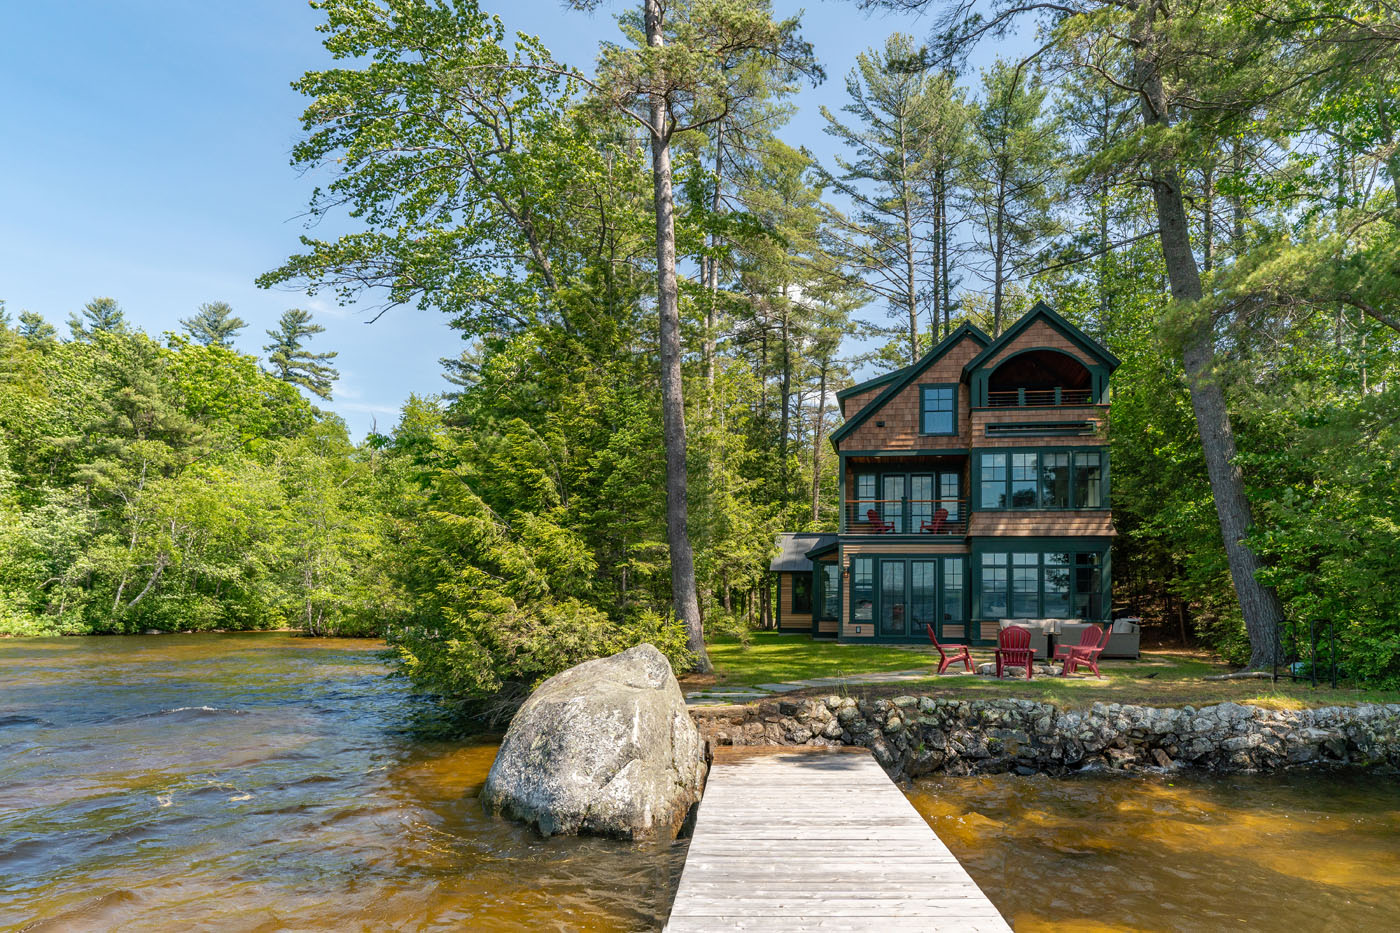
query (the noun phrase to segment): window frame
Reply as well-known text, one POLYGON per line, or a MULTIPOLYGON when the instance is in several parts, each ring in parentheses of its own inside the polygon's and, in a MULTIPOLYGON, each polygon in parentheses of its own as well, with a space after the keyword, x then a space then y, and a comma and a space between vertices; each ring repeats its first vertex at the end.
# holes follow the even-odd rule
POLYGON ((1108 448, 1103 446, 1082 447, 1072 446, 1015 447, 984 449, 976 452, 972 469, 976 479, 976 509, 980 511, 1009 511, 1020 512, 1043 511, 1111 511, 1111 468, 1108 448), (1047 454, 1068 455, 1067 506, 1045 505, 1046 479, 1044 461, 1047 454), (1096 455, 1098 462, 1098 505, 1079 505, 1078 459, 1085 455, 1096 455), (1034 457, 1031 473, 1035 489, 1030 505, 1013 505, 1013 487, 1019 482, 1024 484, 1026 480, 1015 480, 1017 455, 1034 457), (1003 480, 984 480, 984 465, 989 457, 1004 457, 1000 469, 1003 473, 1003 480), (1000 482, 1002 505, 987 501, 987 486, 1000 482))
POLYGON ((959 432, 959 388, 961 384, 956 382, 946 383, 919 383, 918 433, 920 436, 939 437, 957 436, 959 432), (951 389, 951 407, 950 411, 951 425, 951 431, 931 431, 925 430, 926 397, 929 389, 951 389))

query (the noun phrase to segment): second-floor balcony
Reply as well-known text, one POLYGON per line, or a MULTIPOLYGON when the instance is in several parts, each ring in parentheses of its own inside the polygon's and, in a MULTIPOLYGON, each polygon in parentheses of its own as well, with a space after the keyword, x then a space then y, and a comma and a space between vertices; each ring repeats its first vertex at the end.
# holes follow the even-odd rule
POLYGON ((846 500, 844 531, 849 534, 891 535, 899 534, 953 536, 962 536, 967 534, 967 512, 965 499, 918 499, 903 498, 882 500, 872 499, 846 500))
POLYGON ((1042 408, 1090 405, 1094 403, 1092 390, 1087 388, 1070 388, 1057 386, 1050 388, 1020 388, 988 391, 988 407, 997 408, 1042 408))

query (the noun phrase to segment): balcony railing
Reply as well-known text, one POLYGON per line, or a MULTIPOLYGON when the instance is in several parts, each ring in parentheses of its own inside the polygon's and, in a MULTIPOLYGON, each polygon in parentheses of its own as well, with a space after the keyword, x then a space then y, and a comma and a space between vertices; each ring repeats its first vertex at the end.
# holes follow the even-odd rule
POLYGON ((962 499, 903 499, 869 500, 846 500, 845 531, 851 534, 899 534, 950 535, 961 536, 967 533, 966 501, 962 499))
POLYGON ((1036 408, 1089 405, 1093 402, 1092 390, 1056 387, 1048 389, 1018 389, 988 392, 988 407, 1032 407, 1036 408))

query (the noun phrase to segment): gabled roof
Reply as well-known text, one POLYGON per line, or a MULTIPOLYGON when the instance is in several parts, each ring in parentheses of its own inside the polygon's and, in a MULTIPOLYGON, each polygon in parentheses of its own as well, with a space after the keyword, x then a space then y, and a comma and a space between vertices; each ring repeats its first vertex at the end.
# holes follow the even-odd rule
POLYGON ((878 395, 830 436, 831 442, 836 445, 902 390, 966 336, 972 337, 985 345, 992 343, 992 338, 972 324, 964 322, 939 342, 917 362, 883 378, 897 377, 878 395))
POLYGON ((851 396, 888 383, 900 377, 908 367, 904 367, 865 381, 839 391, 835 394, 839 402, 851 396))
POLYGON ((811 572, 814 568, 812 562, 807 555, 809 551, 835 544, 839 537, 835 534, 805 533, 780 533, 778 537, 779 554, 771 561, 769 570, 779 572, 811 572))
POLYGON ((1055 311, 1043 301, 1038 301, 1031 309, 966 364, 963 371, 967 374, 982 366, 1008 344, 1014 340, 1037 320, 1044 320, 1077 346, 1113 370, 1121 364, 1120 360, 1099 343, 1055 311))

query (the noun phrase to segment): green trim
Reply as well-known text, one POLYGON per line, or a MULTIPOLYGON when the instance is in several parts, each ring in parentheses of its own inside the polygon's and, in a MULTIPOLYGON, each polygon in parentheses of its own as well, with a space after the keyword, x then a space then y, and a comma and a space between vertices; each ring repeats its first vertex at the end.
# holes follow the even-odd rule
POLYGON ((1050 512, 1079 512, 1111 511, 1109 456, 1109 447, 1105 444, 1091 445, 1004 447, 986 448, 976 451, 969 466, 969 479, 968 500, 970 512, 1000 512, 1023 513, 1050 512), (1010 454, 1037 453, 1036 470, 1037 489, 1039 486, 1041 470, 1039 454, 1048 453, 1066 453, 1070 455, 1071 478, 1068 485, 1072 502, 1077 485, 1074 476, 1074 454, 1095 452, 1100 454, 1101 505, 1091 507, 1072 506, 1064 507, 1041 507, 984 506, 981 501, 982 493, 981 467, 983 457, 990 455, 1007 455, 1005 487, 1008 503, 1011 496, 1012 470, 1010 454))
POLYGON ((827 544, 816 547, 804 553, 804 557, 814 562, 819 558, 835 550, 838 546, 838 542, 834 540, 827 544))
POLYGON ((918 432, 920 436, 932 437, 936 436, 940 437, 957 436, 959 431, 959 391, 961 386, 960 382, 943 382, 939 383, 919 383, 918 432), (952 389, 952 430, 945 432, 928 432, 924 430, 924 392, 929 389, 946 389, 952 389))
MULTIPOLYGON (((943 579, 941 559, 957 558, 963 561, 962 585, 963 594, 962 601, 963 619, 935 622, 940 641, 944 641, 942 630, 944 624, 957 625, 971 626, 970 581, 972 558, 969 553, 932 553, 915 551, 885 554, 852 555, 850 568, 853 579, 855 560, 866 559, 872 561, 872 591, 874 595, 870 624, 872 628, 872 636, 846 636, 844 620, 838 623, 839 641, 891 644, 900 643, 927 643, 927 633, 920 630, 917 634, 895 635, 883 635, 879 633, 882 592, 880 578, 880 566, 883 561, 931 561, 936 564, 934 594, 934 602, 937 614, 941 615, 943 596, 943 579)), ((843 606, 850 612, 850 625, 857 624, 854 618, 854 582, 843 606)), ((905 584, 906 606, 911 602, 912 575, 908 571, 906 562, 905 584)), ((945 643, 956 644, 964 643, 962 639, 951 638, 945 643)), ((858 624, 868 624, 862 620, 858 624)))
MULTIPOLYGON (((1054 552, 1076 554, 1091 553, 1100 555, 1099 615, 1084 620, 1099 623, 1112 617, 1112 539, 1100 536, 1077 537, 1020 538, 988 537, 974 539, 970 561, 969 595, 972 601, 969 608, 973 624, 1013 617, 1009 615, 995 619, 982 615, 981 600, 982 596, 981 555, 989 553, 1009 554, 1022 553, 1035 553, 1043 555, 1037 565, 1038 578, 1037 607, 1043 613, 1044 581, 1041 572, 1044 552, 1054 552)), ((1011 611, 1012 561, 1007 559, 1007 610, 1011 611)), ((1070 565, 1070 607, 1072 612, 1076 581, 1074 574, 1076 565, 1072 557, 1070 565)))
POLYGON ((901 391, 921 373, 966 336, 990 344, 992 339, 979 329, 968 323, 963 323, 935 346, 916 363, 900 371, 902 375, 830 436, 831 443, 839 449, 839 443, 887 402, 901 391))
POLYGON ((989 359, 1011 342, 1037 319, 1043 318, 1070 340, 1105 364, 1110 372, 1121 365, 1121 361, 1103 346, 1056 312, 1043 301, 1038 301, 1029 311, 964 366, 963 373, 968 374, 983 367, 989 359))
POLYGON ((900 377, 908 367, 903 367, 880 376, 869 379, 837 392, 836 396, 839 402, 851 396, 889 382, 900 377))
POLYGON ((847 500, 846 481, 847 471, 846 452, 838 453, 838 492, 839 500, 838 535, 847 532, 847 509, 846 504, 847 500))

